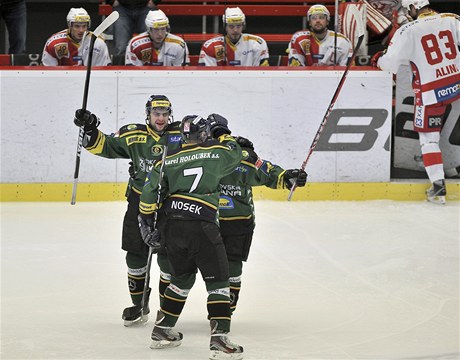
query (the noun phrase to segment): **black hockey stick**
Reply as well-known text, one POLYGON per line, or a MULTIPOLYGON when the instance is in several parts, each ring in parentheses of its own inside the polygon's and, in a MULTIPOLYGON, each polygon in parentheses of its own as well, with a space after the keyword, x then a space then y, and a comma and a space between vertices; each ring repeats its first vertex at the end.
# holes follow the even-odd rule
MULTIPOLYGON (((133 319, 142 318, 145 314, 145 310, 148 304, 147 303, 149 287, 150 279, 150 273, 151 265, 152 261, 153 251, 151 247, 149 247, 148 259, 147 263, 146 276, 144 282, 143 294, 140 305, 136 305, 125 309, 123 312, 123 319, 133 319)), ((163 148, 162 161, 160 168, 157 197, 156 208, 154 215, 154 229, 158 228, 157 227, 157 222, 158 216, 157 214, 161 200, 162 181, 164 172, 164 165, 167 153, 167 148, 166 144, 163 148)))
MULTIPOLYGON (((114 11, 92 32, 90 43, 87 68, 84 91, 82 106, 82 110, 86 110, 89 89, 89 85, 91 72, 92 60, 94 45, 97 38, 99 36, 111 25, 117 20, 119 16, 118 12, 114 11)), ((80 162, 82 145, 83 141, 84 132, 83 125, 79 130, 79 134, 77 146, 73 188, 71 201, 71 205, 75 205, 76 201, 76 196, 79 173, 80 162)))
MULTIPOLYGON (((359 49, 364 38, 364 26, 360 15, 357 9, 353 6, 351 10, 354 14, 357 24, 358 40, 351 57, 348 61, 346 68, 338 85, 321 123, 317 132, 313 140, 311 145, 307 156, 301 166, 301 170, 305 170, 307 163, 315 148, 331 112, 339 95, 345 81, 347 75, 359 49)), ((289 195, 287 200, 290 201, 295 190, 297 186, 294 184, 291 188, 289 195)))

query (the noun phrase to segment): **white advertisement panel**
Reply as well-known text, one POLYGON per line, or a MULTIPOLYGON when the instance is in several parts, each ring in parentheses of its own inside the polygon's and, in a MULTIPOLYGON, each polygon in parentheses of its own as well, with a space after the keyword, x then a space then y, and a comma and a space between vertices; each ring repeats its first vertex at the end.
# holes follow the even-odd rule
MULTIPOLYGON (((342 75, 341 71, 249 71, 239 70, 215 71, 163 70, 145 71, 136 69, 124 71, 96 70, 92 72, 87 108, 101 118, 100 130, 107 134, 115 132, 123 125, 130 123, 145 123, 145 104, 150 94, 166 94, 173 104, 175 121, 188 114, 207 115, 214 112, 227 117, 233 134, 244 136, 253 141, 258 155, 286 168, 298 168, 306 158, 308 151, 342 75)), ((1 91, 1 183, 72 182, 78 131, 73 122, 74 111, 81 106, 86 71, 32 71, 0 71, 1 91)), ((390 180, 391 82, 390 74, 378 71, 351 71, 348 76, 315 150, 306 168, 311 182, 385 182, 390 180)), ((127 160, 107 160, 82 151, 79 182, 110 182, 127 181, 127 160)))

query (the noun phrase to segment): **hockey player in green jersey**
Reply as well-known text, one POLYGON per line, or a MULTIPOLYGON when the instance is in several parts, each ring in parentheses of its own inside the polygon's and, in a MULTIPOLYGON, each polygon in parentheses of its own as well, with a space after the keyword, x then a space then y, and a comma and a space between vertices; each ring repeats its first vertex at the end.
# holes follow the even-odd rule
MULTIPOLYGON (((297 169, 286 170, 265 160, 260 159, 254 151, 254 147, 251 141, 242 137, 236 137, 236 141, 241 145, 243 156, 242 160, 233 172, 222 179, 220 185, 219 215, 220 231, 224 242, 229 263, 231 307, 232 314, 236 307, 240 293, 243 262, 247 262, 255 226, 255 216, 252 192, 252 186, 266 186, 273 189, 290 189, 293 184, 299 187, 306 186, 307 176, 305 171, 297 169)), ((211 124, 219 124, 224 127, 228 120, 218 114, 212 114, 207 117, 211 124)))
POLYGON ((122 249, 126 251, 126 262, 128 269, 128 285, 131 298, 134 306, 125 309, 122 316, 125 326, 129 326, 134 323, 148 321, 148 305, 142 315, 140 306, 143 292, 148 256, 148 248, 141 238, 138 225, 138 218, 139 198, 147 175, 153 167, 156 162, 162 158, 163 146, 167 145, 170 150, 180 147, 181 138, 179 126, 180 122, 173 122, 173 116, 171 103, 165 95, 151 95, 146 104, 146 124, 131 124, 121 127, 116 135, 107 135, 98 130, 99 119, 89 111, 77 110, 74 121, 77 126, 83 126, 84 130, 83 146, 91 153, 103 157, 113 159, 119 158, 126 159, 131 159, 130 177, 126 193, 128 203, 123 222, 122 239, 122 249))
POLYGON ((172 278, 171 285, 167 287, 151 336, 152 340, 151 349, 180 346, 183 335, 173 329, 180 315, 189 292, 195 281, 197 269, 199 269, 208 290, 207 307, 211 328, 210 359, 241 359, 243 351, 241 346, 231 343, 228 337, 231 319, 228 261, 218 225, 218 207, 220 192, 219 185, 222 177, 231 174, 241 161, 241 148, 229 134, 228 127, 211 128, 208 120, 196 115, 189 115, 182 120, 181 129, 183 143, 182 148, 168 153, 163 168, 159 162, 148 176, 141 196, 139 208, 139 224, 144 241, 156 252, 160 249, 160 238, 165 242, 172 278), (161 231, 156 230, 154 220, 156 211, 160 211, 163 217, 161 231), (211 134, 217 140, 208 140, 211 134), (158 189, 161 193, 158 200, 158 189), (156 207, 161 203, 161 209, 156 207))

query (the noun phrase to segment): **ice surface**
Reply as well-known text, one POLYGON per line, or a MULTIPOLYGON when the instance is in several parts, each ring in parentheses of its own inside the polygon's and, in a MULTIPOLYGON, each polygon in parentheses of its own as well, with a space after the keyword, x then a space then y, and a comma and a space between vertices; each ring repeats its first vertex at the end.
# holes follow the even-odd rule
MULTIPOLYGON (((306 359, 393 359, 416 360, 459 358, 459 271, 460 207, 457 201, 442 206, 421 202, 368 201, 364 202, 280 202, 260 201, 256 203, 257 226, 249 259, 245 265, 239 305, 232 322, 231 340, 244 346, 246 359, 306 359)), ((126 205, 122 202, 81 203, 72 206, 66 203, 1 203, 1 359, 180 359, 191 360, 208 358, 209 326, 206 317, 206 292, 200 277, 191 292, 177 327, 185 336, 179 348, 159 350, 148 349, 152 322, 140 328, 123 328, 121 317, 122 309, 131 305, 127 290, 124 252, 120 249, 121 225, 126 205)), ((155 263, 152 267, 152 288, 157 289, 158 269, 155 263)), ((153 311, 158 307, 158 298, 153 294, 150 305, 153 311)))

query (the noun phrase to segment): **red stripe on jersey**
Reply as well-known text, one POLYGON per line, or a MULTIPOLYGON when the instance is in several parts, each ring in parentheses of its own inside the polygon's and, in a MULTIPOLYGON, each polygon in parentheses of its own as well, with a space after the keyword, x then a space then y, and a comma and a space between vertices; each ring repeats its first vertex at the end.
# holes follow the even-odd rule
POLYGON ((453 86, 456 83, 460 83, 460 74, 453 74, 451 76, 421 85, 420 89, 424 92, 446 86, 451 85, 453 86))
POLYGON ((310 65, 318 63, 318 61, 319 59, 312 56, 313 55, 317 55, 319 54, 319 50, 320 44, 317 39, 316 39, 312 33, 310 33, 310 54, 311 54, 307 60, 307 66, 310 65), (308 62, 311 62, 309 65, 308 62))
POLYGON ((428 166, 442 164, 442 156, 441 152, 434 152, 436 153, 431 153, 423 154, 423 162, 426 168, 428 166))

